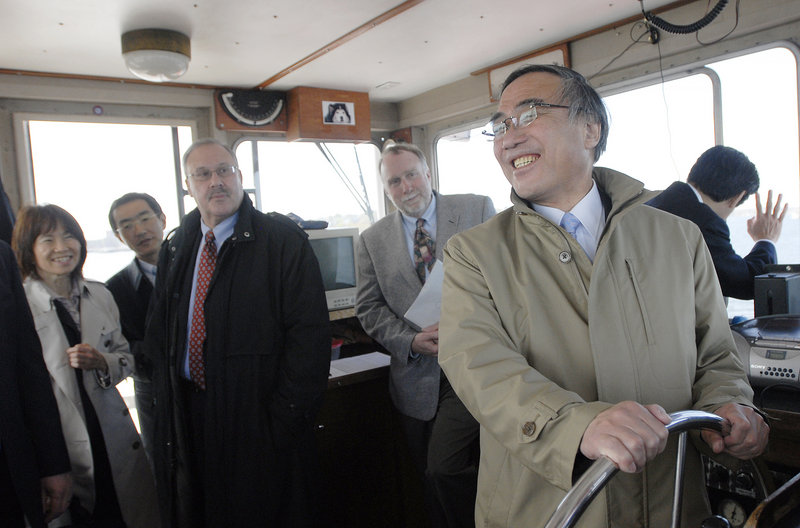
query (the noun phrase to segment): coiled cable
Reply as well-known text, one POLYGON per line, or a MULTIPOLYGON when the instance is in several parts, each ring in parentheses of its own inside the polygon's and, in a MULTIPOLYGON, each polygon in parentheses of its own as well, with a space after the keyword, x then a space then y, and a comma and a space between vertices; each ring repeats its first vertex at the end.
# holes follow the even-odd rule
POLYGON ((691 24, 683 25, 678 25, 672 24, 655 15, 644 11, 643 0, 640 0, 643 14, 648 23, 666 32, 676 34, 687 34, 696 32, 702 29, 712 22, 727 4, 729 0, 719 0, 715 6, 701 19, 691 24))

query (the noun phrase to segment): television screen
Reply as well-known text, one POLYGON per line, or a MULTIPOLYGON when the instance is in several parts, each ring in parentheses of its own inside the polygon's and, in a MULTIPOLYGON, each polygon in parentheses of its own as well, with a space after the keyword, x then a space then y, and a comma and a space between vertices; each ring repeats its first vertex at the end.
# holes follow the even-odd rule
POLYGON ((311 239, 310 243, 319 263, 325 290, 335 290, 356 287, 353 239, 347 236, 333 238, 319 239, 311 239))
POLYGON ((359 233, 357 228, 330 228, 319 230, 307 230, 310 244, 318 260, 325 290, 329 310, 336 310, 351 308, 355 305, 356 281, 355 247, 359 233))

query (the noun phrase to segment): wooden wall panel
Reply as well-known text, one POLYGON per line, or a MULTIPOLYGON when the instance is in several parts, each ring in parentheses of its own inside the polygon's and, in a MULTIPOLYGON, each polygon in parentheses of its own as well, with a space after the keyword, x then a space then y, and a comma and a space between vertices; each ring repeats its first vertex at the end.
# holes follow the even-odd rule
POLYGON ((288 120, 287 139, 291 141, 298 140, 349 141, 367 141, 371 140, 369 98, 367 93, 306 87, 296 87, 288 92, 288 120), (333 114, 332 110, 338 110, 337 119, 328 119, 333 114), (342 121, 338 121, 338 116, 344 116, 342 121))

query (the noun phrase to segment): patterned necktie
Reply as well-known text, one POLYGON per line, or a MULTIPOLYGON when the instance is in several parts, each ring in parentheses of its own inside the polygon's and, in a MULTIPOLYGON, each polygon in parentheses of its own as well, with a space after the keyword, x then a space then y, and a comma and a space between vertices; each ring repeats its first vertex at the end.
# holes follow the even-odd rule
POLYGON ((206 337, 206 329, 204 311, 204 305, 210 281, 213 274, 217 258, 215 239, 213 231, 209 231, 205 236, 205 241, 198 266, 196 288, 191 327, 189 346, 189 370, 191 378, 200 389, 206 389, 203 356, 203 347, 206 337))
POLYGON ((425 220, 422 218, 418 218, 416 224, 416 229, 414 239, 414 261, 417 274, 424 285, 426 278, 426 266, 428 271, 432 269, 435 258, 435 249, 434 242, 428 233, 423 227, 425 220))

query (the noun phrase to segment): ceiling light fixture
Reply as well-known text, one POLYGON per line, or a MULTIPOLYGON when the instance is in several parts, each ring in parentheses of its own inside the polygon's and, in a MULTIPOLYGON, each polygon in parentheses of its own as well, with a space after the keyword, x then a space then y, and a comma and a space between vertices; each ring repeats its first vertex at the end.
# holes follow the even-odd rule
POLYGON ((129 71, 138 77, 147 81, 154 82, 174 81, 187 71, 191 55, 189 37, 177 31, 162 29, 140 29, 124 33, 121 38, 123 58, 129 71))

